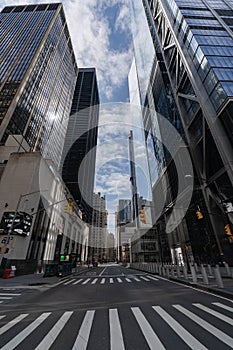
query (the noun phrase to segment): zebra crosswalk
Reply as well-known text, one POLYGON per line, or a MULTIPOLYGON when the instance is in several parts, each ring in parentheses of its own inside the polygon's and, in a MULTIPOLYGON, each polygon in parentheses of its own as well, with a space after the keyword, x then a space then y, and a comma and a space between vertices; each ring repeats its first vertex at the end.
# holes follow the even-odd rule
POLYGON ((93 285, 98 284, 102 285, 105 284, 124 283, 128 283, 137 282, 135 283, 144 282, 150 282, 154 281, 158 282, 160 280, 159 279, 149 275, 137 276, 139 275, 135 276, 130 276, 112 277, 106 276, 108 277, 99 276, 84 278, 84 277, 76 279, 72 278, 73 279, 65 279, 60 282, 57 283, 57 285, 65 285, 63 286, 72 285, 86 285, 88 284, 93 285))
POLYGON ((12 299, 21 295, 22 294, 14 291, 13 290, 13 294, 11 291, 7 290, 7 291, 3 289, 1 289, 0 292, 0 304, 7 303, 5 302, 10 302, 12 299))
POLYGON ((164 307, 157 305, 149 307, 135 306, 124 308, 113 308, 102 310, 73 311, 57 312, 47 312, 32 314, 25 313, 17 315, 0 315, 0 350, 27 349, 26 344, 31 344, 31 348, 38 350, 57 349, 57 343, 62 348, 74 350, 96 350, 96 345, 98 334, 103 342, 103 348, 114 350, 130 350, 136 347, 129 342, 128 328, 132 331, 134 341, 146 344, 145 348, 156 350, 174 349, 175 345, 179 343, 179 349, 185 349, 190 348, 196 350, 218 349, 228 347, 233 349, 233 342, 232 331, 233 321, 232 316, 233 308, 223 303, 215 302, 206 305, 195 303, 185 306, 178 304, 164 307), (107 321, 100 324, 100 318, 107 321), (103 311, 105 315, 98 316, 103 311))

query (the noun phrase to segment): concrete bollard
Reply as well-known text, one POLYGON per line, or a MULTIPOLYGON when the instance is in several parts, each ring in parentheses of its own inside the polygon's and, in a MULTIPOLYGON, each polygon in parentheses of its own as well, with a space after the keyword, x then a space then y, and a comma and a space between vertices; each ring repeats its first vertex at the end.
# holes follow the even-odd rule
POLYGON ((168 278, 170 278, 170 274, 169 267, 167 264, 166 269, 166 273, 168 278))
POLYGON ((224 265, 226 270, 227 276, 231 277, 231 271, 229 266, 228 263, 224 262, 223 263, 224 265))
POLYGON ((173 264, 171 267, 171 274, 173 278, 175 277, 174 266, 173 264))
POLYGON ((183 272, 184 278, 188 280, 188 277, 187 268, 185 264, 183 267, 183 272))
POLYGON ((192 265, 190 265, 191 272, 193 283, 197 283, 197 276, 195 267, 192 265))
POLYGON ((162 266, 162 275, 165 276, 166 275, 165 272, 165 268, 166 267, 162 266))
POLYGON ((206 270, 203 264, 201 264, 201 270, 203 279, 203 283, 208 285, 209 283, 209 282, 206 270))
POLYGON ((214 267, 214 272, 216 280, 216 282, 218 286, 218 287, 223 288, 224 288, 224 287, 221 275, 220 270, 218 265, 216 265, 215 269, 214 267))
POLYGON ((178 265, 176 265, 177 277, 178 278, 180 278, 181 277, 180 266, 178 265))
POLYGON ((196 273, 198 273, 198 267, 197 263, 194 263, 194 268, 195 266, 196 273))
POLYGON ((207 265, 208 269, 208 272, 211 277, 213 274, 212 268, 210 264, 207 265))

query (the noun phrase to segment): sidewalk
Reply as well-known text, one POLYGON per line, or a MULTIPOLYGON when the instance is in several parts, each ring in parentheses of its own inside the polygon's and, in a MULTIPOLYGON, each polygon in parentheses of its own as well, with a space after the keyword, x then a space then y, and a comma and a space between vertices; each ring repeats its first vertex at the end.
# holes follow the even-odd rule
POLYGON ((57 283, 63 279, 71 276, 80 274, 81 273, 87 269, 87 267, 85 266, 81 266, 74 269, 73 268, 72 274, 61 278, 62 277, 55 277, 57 276, 49 277, 43 277, 44 273, 37 273, 25 275, 21 275, 7 279, 0 278, 0 288, 30 288, 44 286, 49 286, 57 283))
POLYGON ((178 283, 184 284, 192 287, 218 295, 228 298, 233 300, 233 279, 231 278, 222 278, 223 282, 224 288, 219 288, 215 282, 216 281, 210 282, 207 286, 207 284, 202 283, 202 281, 197 281, 197 283, 193 283, 191 279, 188 281, 183 278, 179 278, 171 277, 168 279, 167 277, 161 276, 162 277, 168 280, 174 281, 178 283))

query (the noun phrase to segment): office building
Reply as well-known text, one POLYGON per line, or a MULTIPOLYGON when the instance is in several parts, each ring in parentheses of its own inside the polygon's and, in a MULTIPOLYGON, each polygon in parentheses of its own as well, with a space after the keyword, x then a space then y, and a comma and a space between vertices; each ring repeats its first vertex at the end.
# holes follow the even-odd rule
POLYGON ((88 256, 90 261, 101 261, 105 259, 105 255, 107 240, 107 216, 106 203, 105 196, 101 196, 101 192, 97 193, 93 193, 93 205, 92 224, 90 225, 89 238, 89 252, 88 256))
POLYGON ((57 169, 60 164, 63 146, 72 102, 73 94, 77 78, 77 67, 63 8, 61 3, 48 4, 13 6, 6 6, 0 14, 1 27, 0 48, 1 56, 0 79, 0 142, 5 143, 9 135, 22 135, 28 144, 31 151, 40 151, 43 157, 52 159, 57 169))
MULTIPOLYGON (((233 84, 233 63, 232 59, 233 37, 232 25, 233 17, 233 1, 223 1, 199 0, 193 3, 187 0, 152 0, 132 1, 134 24, 140 19, 145 24, 146 17, 149 48, 146 53, 154 59, 150 61, 150 68, 146 76, 147 88, 145 93, 145 80, 142 86, 141 101, 143 106, 153 108, 156 112, 152 117, 148 111, 143 114, 145 129, 151 131, 154 150, 158 149, 154 158, 158 171, 152 171, 153 206, 158 208, 154 210, 155 224, 160 244, 160 259, 165 260, 171 259, 177 262, 183 261, 212 262, 226 261, 233 265, 233 249, 229 232, 227 234, 226 225, 232 226, 233 220, 232 216, 233 148, 232 136, 233 126, 232 120, 233 84), (175 126, 185 141, 193 164, 193 174, 188 174, 183 165, 183 177, 188 189, 188 179, 193 178, 194 186, 191 203, 185 217, 170 233, 166 233, 166 223, 173 214, 174 222, 183 213, 173 210, 177 199, 178 181, 175 161, 182 167, 183 161, 179 154, 181 150, 178 143, 176 155, 169 162, 169 154, 158 144, 158 130, 163 142, 169 137, 162 128, 156 113, 160 113, 175 126), (161 211, 155 199, 159 192, 164 202, 164 210, 161 211), (153 131, 150 126, 151 120, 156 126, 153 131), (202 213, 202 218, 196 216, 198 211, 202 213)), ((142 48, 144 44, 134 30, 135 63, 139 73, 143 60, 137 59, 142 53, 142 48)), ((146 132, 147 141, 151 132, 146 132)), ((138 79, 140 88, 140 77, 138 72, 138 79)))
POLYGON ((71 114, 69 120, 65 141, 60 171, 63 179, 83 213, 83 220, 92 224, 92 199, 94 187, 96 156, 97 137, 98 131, 99 109, 99 96, 96 76, 96 72, 94 68, 80 68, 79 72, 72 103, 71 114))

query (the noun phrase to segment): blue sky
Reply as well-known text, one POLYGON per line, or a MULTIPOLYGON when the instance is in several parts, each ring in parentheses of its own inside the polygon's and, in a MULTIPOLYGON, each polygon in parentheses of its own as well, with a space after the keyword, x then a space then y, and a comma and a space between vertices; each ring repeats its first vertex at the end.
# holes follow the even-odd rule
MULTIPOLYGON (((129 99, 128 83, 127 79, 131 64, 133 55, 130 18, 128 4, 128 0, 62 0, 68 25, 76 57, 77 63, 79 67, 95 67, 97 71, 97 76, 101 103, 106 103, 111 104, 116 102, 127 103, 129 99)), ((118 119, 118 125, 110 123, 108 126, 109 119, 105 120, 105 116, 100 115, 99 140, 97 154, 96 191, 100 191, 102 195, 106 195, 108 209, 110 214, 109 219, 109 231, 114 231, 114 221, 113 214, 116 209, 118 199, 131 197, 129 177, 128 140, 127 136, 132 126, 128 124, 127 117, 123 113, 118 119)), ((1 2, 0 9, 5 6, 26 4, 33 3, 45 3, 58 2, 51 0, 3 0, 1 2)), ((145 162, 145 152, 140 142, 137 146, 138 158, 142 163, 138 166, 140 177, 144 178, 143 171, 147 172, 147 168, 145 162)), ((146 188, 140 187, 140 181, 138 181, 138 187, 140 191, 148 194, 148 184, 145 184, 146 188)), ((140 124, 139 120, 133 120, 133 128, 140 124)))

